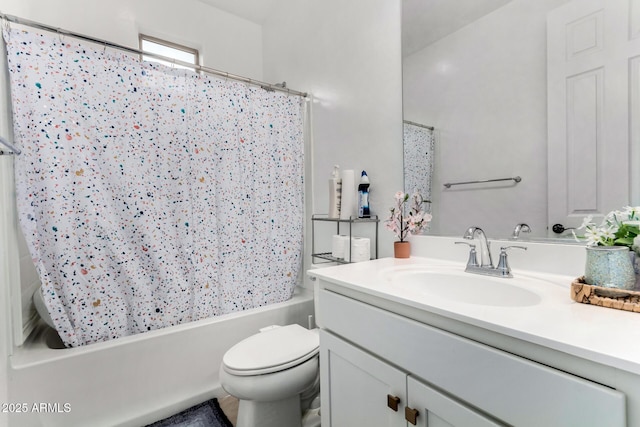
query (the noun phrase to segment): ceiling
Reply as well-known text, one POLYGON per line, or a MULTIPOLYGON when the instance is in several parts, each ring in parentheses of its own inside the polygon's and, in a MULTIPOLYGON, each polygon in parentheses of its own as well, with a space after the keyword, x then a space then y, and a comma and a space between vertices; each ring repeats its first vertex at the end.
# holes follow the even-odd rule
POLYGON ((199 0, 201 2, 258 24, 262 24, 265 19, 269 14, 273 7, 279 0, 199 0))
MULTIPOLYGON (((512 0, 402 0, 403 8, 402 37, 403 55, 407 56, 421 49, 439 39, 459 29, 506 4, 512 0)), ((198 0, 204 3, 258 24, 262 24, 274 5, 280 0, 198 0)))
POLYGON ((402 39, 403 56, 408 56, 420 50, 426 46, 463 27, 510 2, 512 0, 402 0, 403 6, 402 39))

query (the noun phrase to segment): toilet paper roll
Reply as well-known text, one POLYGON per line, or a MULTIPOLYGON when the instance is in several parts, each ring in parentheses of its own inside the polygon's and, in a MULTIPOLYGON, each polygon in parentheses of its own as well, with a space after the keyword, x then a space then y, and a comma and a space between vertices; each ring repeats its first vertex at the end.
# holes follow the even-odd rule
POLYGON ((343 259, 345 258, 345 252, 348 251, 349 240, 349 236, 345 235, 332 235, 332 255, 334 258, 343 259))
POLYGON ((342 187, 341 196, 340 219, 350 219, 350 217, 357 218, 356 205, 356 192, 355 175, 354 170, 343 170, 341 174, 342 187))
POLYGON ((371 255, 370 252, 370 238, 353 237, 351 241, 351 262, 359 262, 366 261, 370 260, 371 255))

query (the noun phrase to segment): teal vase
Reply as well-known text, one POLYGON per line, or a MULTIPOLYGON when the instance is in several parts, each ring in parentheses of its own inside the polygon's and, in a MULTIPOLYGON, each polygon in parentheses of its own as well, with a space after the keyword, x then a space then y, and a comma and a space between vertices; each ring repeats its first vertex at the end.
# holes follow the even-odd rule
POLYGON ((624 246, 595 246, 586 248, 587 252, 585 271, 585 280, 587 284, 610 288, 616 288, 628 290, 634 289, 636 280, 635 273, 629 254, 629 249, 624 246))

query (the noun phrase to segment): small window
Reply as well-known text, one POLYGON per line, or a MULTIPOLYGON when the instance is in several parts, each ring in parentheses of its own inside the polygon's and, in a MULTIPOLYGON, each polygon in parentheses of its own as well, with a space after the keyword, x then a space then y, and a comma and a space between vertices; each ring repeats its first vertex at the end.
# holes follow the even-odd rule
MULTIPOLYGON (((144 52, 160 55, 196 65, 199 64, 198 50, 163 40, 140 34, 140 49, 144 52)), ((142 54, 142 59, 148 61, 153 61, 177 68, 192 69, 192 68, 180 65, 169 61, 165 61, 154 57, 142 54)))

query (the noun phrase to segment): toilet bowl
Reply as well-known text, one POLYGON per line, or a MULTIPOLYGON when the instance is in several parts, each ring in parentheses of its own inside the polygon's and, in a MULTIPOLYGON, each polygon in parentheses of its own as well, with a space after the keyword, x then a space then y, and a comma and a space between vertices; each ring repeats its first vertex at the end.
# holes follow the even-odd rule
POLYGON ((309 330, 295 324, 279 327, 269 328, 238 343, 225 353, 220 369, 220 382, 225 391, 239 399, 237 427, 301 427, 303 413, 319 393, 319 368, 318 355, 319 339, 317 330, 309 330))

